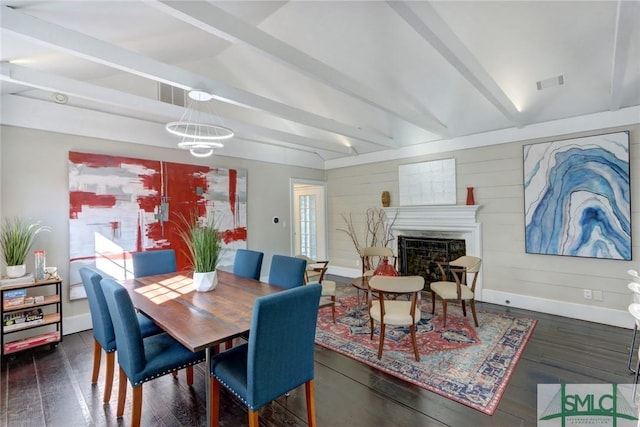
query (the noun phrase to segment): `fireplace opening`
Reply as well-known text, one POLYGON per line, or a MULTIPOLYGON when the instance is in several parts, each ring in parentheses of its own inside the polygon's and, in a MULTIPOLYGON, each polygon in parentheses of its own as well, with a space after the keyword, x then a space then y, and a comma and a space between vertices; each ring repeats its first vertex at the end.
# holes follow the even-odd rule
MULTIPOLYGON (((464 239, 432 238, 426 237, 398 236, 398 254, 399 270, 402 275, 419 275, 425 278, 425 290, 430 291, 429 283, 441 280, 441 273, 436 262, 446 262, 454 260, 466 254, 466 245, 464 239)), ((448 280, 454 280, 448 268, 445 268, 448 280)))

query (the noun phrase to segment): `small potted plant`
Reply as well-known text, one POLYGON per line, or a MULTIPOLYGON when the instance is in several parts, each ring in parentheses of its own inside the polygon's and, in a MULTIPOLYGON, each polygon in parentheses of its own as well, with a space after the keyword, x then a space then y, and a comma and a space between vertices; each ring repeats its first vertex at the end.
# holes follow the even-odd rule
POLYGON ((222 245, 222 235, 217 229, 213 218, 202 220, 196 215, 192 215, 191 219, 182 218, 184 227, 179 230, 179 234, 185 243, 188 251, 187 255, 191 259, 193 268, 193 282, 195 290, 203 292, 213 290, 217 284, 217 273, 216 268, 223 250, 222 245))
POLYGON ((30 222, 25 219, 19 217, 5 218, 0 229, 0 242, 1 256, 6 268, 6 273, 9 278, 20 277, 26 274, 25 260, 31 249, 38 234, 44 231, 50 231, 49 227, 30 222))

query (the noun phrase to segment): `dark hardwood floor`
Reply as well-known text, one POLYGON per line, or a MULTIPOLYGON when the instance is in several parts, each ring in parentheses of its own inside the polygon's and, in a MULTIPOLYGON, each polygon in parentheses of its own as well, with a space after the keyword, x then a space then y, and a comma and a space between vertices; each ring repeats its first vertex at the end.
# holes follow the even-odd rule
MULTIPOLYGON (((316 347, 315 370, 317 421, 319 426, 387 427, 424 426, 500 426, 511 427, 536 425, 537 383, 630 383, 632 378, 626 367, 631 330, 526 311, 479 303, 480 311, 484 307, 534 317, 538 323, 495 414, 489 416, 397 379, 322 347, 316 347)), ((63 342, 55 350, 46 347, 3 359, 0 374, 0 426, 100 426, 129 425, 131 410, 131 390, 129 390, 124 419, 116 420, 117 374, 110 404, 102 404, 104 365, 97 386, 90 385, 93 340, 90 330, 65 336, 63 342)), ((195 383, 191 389, 187 385, 182 371, 177 380, 168 375, 144 384, 142 426, 205 426, 205 370, 201 363, 195 370, 195 383)), ((303 386, 260 410, 260 426, 306 426, 304 391, 303 386)), ((247 426, 245 406, 225 391, 221 398, 221 426, 247 426)))

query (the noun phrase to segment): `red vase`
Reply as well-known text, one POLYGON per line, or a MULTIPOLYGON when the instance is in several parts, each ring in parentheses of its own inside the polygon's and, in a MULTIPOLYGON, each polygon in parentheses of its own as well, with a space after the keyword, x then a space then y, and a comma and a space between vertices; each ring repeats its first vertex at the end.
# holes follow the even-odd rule
POLYGON ((467 195, 466 204, 469 205, 475 205, 474 194, 473 192, 474 188, 472 187, 467 187, 467 195))
POLYGON ((389 263, 387 258, 384 258, 381 263, 375 270, 373 274, 375 276, 399 276, 399 272, 391 265, 389 263))

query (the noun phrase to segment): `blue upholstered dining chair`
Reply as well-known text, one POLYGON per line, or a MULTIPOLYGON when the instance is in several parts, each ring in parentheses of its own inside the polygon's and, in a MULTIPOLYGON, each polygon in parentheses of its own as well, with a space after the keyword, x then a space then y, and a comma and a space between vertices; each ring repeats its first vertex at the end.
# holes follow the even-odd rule
POLYGON ((294 257, 279 255, 273 255, 270 267, 268 282, 269 284, 286 288, 301 286, 305 283, 306 260, 294 257))
MULTIPOLYGON (((100 282, 103 277, 96 271, 87 267, 82 267, 79 271, 86 294, 88 299, 93 328, 94 344, 92 378, 91 380, 92 384, 97 384, 101 361, 102 349, 106 354, 106 368, 105 387, 103 400, 106 404, 110 399, 114 374, 116 343, 115 334, 111 318, 100 282)), ((163 331, 148 318, 141 314, 137 314, 136 319, 140 329, 141 335, 143 338, 161 333, 163 331)))
POLYGON ((242 400, 248 408, 249 427, 259 427, 258 410, 270 402, 299 386, 305 384, 308 426, 316 426, 314 395, 314 349, 316 324, 320 297, 322 288, 320 284, 309 284, 255 299, 248 343, 233 348, 211 358, 210 375, 211 426, 218 426, 220 403, 219 397, 221 384, 242 400))
POLYGON ((123 416, 126 394, 127 380, 131 383, 133 391, 132 421, 131 425, 136 427, 140 425, 142 404, 142 387, 143 383, 156 378, 196 364, 205 359, 204 351, 192 352, 166 333, 159 334, 143 339, 138 323, 136 319, 137 315, 127 290, 113 279, 105 278, 101 282, 108 308, 113 324, 118 348, 119 380, 118 401, 116 414, 119 419, 123 416))
POLYGON ((177 271, 175 252, 173 249, 165 249, 163 250, 156 250, 140 252, 135 252, 131 253, 132 256, 134 277, 137 278, 160 274, 171 273, 177 271))
POLYGON ((261 268, 264 255, 262 252, 244 249, 237 249, 234 261, 233 270, 233 274, 243 277, 260 280, 261 268))

